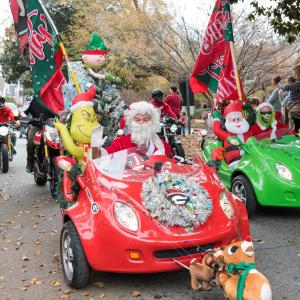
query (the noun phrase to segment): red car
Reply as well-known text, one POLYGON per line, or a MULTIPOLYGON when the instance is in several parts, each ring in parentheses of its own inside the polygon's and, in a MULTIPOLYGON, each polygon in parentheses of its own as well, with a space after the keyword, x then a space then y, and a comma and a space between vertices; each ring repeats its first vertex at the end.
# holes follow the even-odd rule
MULTIPOLYGON (((137 273, 161 272, 182 269, 178 262, 188 265, 192 258, 201 258, 209 249, 229 244, 233 240, 244 239, 249 233, 248 216, 243 203, 229 192, 219 180, 214 169, 207 166, 200 156, 196 156, 193 165, 179 163, 164 156, 153 156, 149 158, 139 154, 135 148, 114 153, 89 162, 83 176, 77 177, 80 189, 77 199, 70 207, 62 211, 63 223, 61 234, 61 259, 65 280, 72 288, 81 288, 88 283, 91 268, 98 271, 137 273)), ((57 164, 65 170, 70 170, 71 165, 67 157, 60 157, 57 164)))

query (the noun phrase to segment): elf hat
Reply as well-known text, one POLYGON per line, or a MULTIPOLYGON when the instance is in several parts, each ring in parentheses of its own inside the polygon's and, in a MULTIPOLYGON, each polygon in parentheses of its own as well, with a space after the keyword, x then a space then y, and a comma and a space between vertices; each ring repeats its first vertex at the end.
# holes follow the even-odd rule
POLYGON ((85 106, 93 106, 93 102, 92 101, 94 98, 96 94, 96 90, 93 85, 91 85, 88 91, 84 93, 81 93, 74 97, 74 98, 72 101, 72 105, 70 109, 71 113, 72 112, 80 107, 85 106))
POLYGON ((225 118, 231 113, 239 112, 240 113, 242 112, 243 102, 233 102, 231 103, 225 108, 224 113, 225 118))
POLYGON ((268 102, 263 102, 256 107, 256 112, 259 112, 262 108, 267 107, 271 108, 272 112, 274 110, 273 106, 268 102))
POLYGON ((96 55, 107 54, 108 52, 108 50, 102 39, 97 33, 93 32, 92 33, 91 38, 88 45, 86 46, 86 50, 84 50, 84 54, 89 55, 96 55))

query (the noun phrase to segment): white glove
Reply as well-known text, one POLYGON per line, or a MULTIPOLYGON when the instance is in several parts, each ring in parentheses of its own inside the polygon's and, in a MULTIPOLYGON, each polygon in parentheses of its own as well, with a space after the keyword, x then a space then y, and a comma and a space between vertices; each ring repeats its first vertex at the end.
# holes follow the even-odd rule
POLYGON ((92 130, 91 147, 97 147, 99 148, 104 145, 105 142, 107 138, 107 136, 103 138, 103 126, 99 125, 99 126, 93 128, 92 130))

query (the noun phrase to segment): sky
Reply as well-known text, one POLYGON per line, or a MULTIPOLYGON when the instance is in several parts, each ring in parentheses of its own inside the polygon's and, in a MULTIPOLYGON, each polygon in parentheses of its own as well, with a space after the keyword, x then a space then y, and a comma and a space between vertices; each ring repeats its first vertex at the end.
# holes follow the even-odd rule
MULTIPOLYGON (((174 10, 178 18, 184 17, 187 24, 201 28, 206 28, 211 12, 216 0, 165 0, 169 5, 171 11, 174 10)), ((12 18, 9 7, 9 0, 1 0, 0 17, 0 42, 3 37, 5 32, 5 28, 12 23, 12 18)), ((244 3, 239 5, 234 5, 234 9, 240 9, 246 5, 244 1, 244 3)), ((260 2, 265 4, 270 2, 270 0, 260 0, 260 2)))

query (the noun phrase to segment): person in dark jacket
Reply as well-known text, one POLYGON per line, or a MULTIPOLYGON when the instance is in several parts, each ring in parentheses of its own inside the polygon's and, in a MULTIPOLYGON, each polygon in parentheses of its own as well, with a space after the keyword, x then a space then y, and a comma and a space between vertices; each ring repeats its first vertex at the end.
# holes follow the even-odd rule
MULTIPOLYGON (((32 117, 32 118, 41 120, 45 121, 50 118, 54 118, 56 116, 41 104, 39 103, 35 97, 29 97, 25 102, 23 109, 23 112, 28 116, 32 117)), ((27 139, 27 161, 26 170, 29 174, 33 171, 34 165, 34 150, 35 152, 34 138, 35 134, 39 131, 39 127, 35 126, 36 124, 33 120, 28 130, 27 139)))

